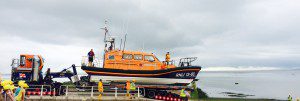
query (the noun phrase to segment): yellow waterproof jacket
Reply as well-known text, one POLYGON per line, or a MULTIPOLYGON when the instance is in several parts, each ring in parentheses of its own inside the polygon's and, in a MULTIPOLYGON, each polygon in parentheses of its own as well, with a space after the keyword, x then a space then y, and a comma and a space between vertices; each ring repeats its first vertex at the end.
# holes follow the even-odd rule
POLYGON ((134 84, 133 81, 130 85, 130 90, 136 90, 135 82, 134 84))
POLYGON ((170 54, 166 54, 166 60, 167 62, 170 61, 170 54))
POLYGON ((288 98, 288 101, 292 101, 292 97, 290 95, 288 98))
POLYGON ((15 98, 16 100, 17 101, 22 101, 22 96, 25 96, 25 90, 26 89, 22 88, 21 89, 15 98))
POLYGON ((184 91, 186 90, 182 89, 180 93, 180 97, 186 97, 186 95, 184 91))
POLYGON ((104 83, 100 82, 98 84, 98 90, 99 92, 103 92, 103 84, 104 83))
POLYGON ((126 82, 126 90, 130 90, 131 86, 130 82, 126 82))

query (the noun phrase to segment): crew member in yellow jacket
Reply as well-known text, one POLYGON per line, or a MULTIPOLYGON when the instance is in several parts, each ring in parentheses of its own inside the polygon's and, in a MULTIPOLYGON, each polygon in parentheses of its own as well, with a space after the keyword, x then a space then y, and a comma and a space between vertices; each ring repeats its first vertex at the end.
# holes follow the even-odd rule
POLYGON ((98 99, 101 100, 102 99, 102 95, 104 90, 103 87, 103 83, 101 78, 98 83, 98 90, 100 94, 99 93, 98 99))
POLYGON ((30 87, 24 82, 26 81, 19 81, 18 83, 19 87, 16 89, 15 93, 15 97, 16 101, 24 101, 25 99, 25 91, 26 93, 25 88, 26 88, 30 87))
POLYGON ((166 60, 167 68, 169 67, 170 58, 170 54, 171 53, 167 52, 165 62, 166 60))
POLYGON ((5 81, 1 82, 1 86, 3 86, 3 91, 4 89, 3 96, 4 97, 3 100, 6 101, 15 101, 13 94, 14 86, 12 85, 12 81, 8 80, 3 80, 5 81))
POLYGON ((182 99, 182 101, 188 101, 187 94, 186 96, 185 88, 183 88, 180 92, 180 96, 182 99))
POLYGON ((130 82, 130 87, 131 99, 132 97, 135 98, 135 92, 136 88, 135 84, 136 80, 132 80, 131 84, 130 82))

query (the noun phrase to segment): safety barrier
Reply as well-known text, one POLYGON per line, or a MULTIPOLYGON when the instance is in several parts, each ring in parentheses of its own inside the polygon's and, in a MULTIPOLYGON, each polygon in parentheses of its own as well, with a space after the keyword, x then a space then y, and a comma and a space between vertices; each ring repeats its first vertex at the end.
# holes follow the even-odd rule
POLYGON ((60 86, 58 91, 58 95, 63 95, 67 96, 68 95, 69 87, 70 86, 63 85, 61 86, 60 86))
POLYGON ((25 95, 30 96, 30 95, 39 96, 44 96, 48 95, 50 96, 55 95, 55 88, 53 89, 52 90, 51 85, 29 85, 30 88, 26 88, 25 91, 26 91, 25 95))

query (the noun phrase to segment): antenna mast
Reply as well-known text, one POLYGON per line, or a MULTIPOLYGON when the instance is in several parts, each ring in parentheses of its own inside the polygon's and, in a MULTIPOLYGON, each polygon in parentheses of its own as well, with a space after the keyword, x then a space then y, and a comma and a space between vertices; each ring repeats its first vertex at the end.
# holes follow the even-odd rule
POLYGON ((127 33, 126 35, 125 33, 125 38, 124 42, 123 51, 125 50, 126 40, 127 33))
POLYGON ((104 29, 105 33, 104 40, 105 45, 104 50, 105 52, 115 50, 115 38, 110 35, 108 31, 107 25, 108 21, 106 19, 105 22, 105 27, 100 29, 104 29), (108 42, 110 46, 107 48, 108 42))
POLYGON ((104 38, 105 48, 104 46, 104 50, 106 53, 107 43, 106 44, 107 40, 106 38, 108 33, 107 24, 107 22, 109 21, 105 20, 105 24, 104 28, 100 28, 102 29, 106 32, 103 34, 105 34, 104 38))
POLYGON ((121 45, 122 47, 122 39, 121 37, 121 41, 119 50, 122 50, 121 45))
POLYGON ((107 22, 109 21, 105 20, 105 27, 103 28, 105 31, 104 43, 105 41, 106 43, 106 36, 108 32, 107 26, 107 22))

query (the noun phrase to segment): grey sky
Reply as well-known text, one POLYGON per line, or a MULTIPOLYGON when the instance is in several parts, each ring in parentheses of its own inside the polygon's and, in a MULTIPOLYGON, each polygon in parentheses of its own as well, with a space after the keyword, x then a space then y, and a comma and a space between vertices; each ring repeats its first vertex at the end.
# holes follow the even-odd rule
POLYGON ((74 63, 80 66, 81 56, 85 55, 91 48, 95 49, 98 55, 100 54, 103 46, 103 32, 100 28, 104 26, 104 19, 109 19, 109 27, 112 35, 117 36, 118 45, 120 39, 124 37, 126 31, 128 33, 126 49, 135 50, 141 50, 144 44, 144 51, 153 52, 162 60, 165 52, 171 51, 172 56, 177 58, 181 57, 194 56, 198 57, 196 64, 207 67, 216 66, 246 66, 269 67, 299 67, 300 63, 300 39, 299 29, 300 21, 300 2, 296 0, 190 0, 138 0, 134 1, 116 0, 108 0, 104 1, 94 0, 81 1, 77 0, 25 0, 16 1, 14 0, 0 0, 0 43, 1 47, 0 54, 0 67, 6 70, 10 70, 11 59, 22 53, 43 55, 46 60, 46 66, 58 69, 69 66, 74 63))

